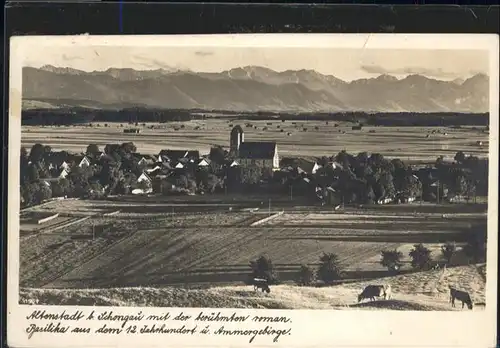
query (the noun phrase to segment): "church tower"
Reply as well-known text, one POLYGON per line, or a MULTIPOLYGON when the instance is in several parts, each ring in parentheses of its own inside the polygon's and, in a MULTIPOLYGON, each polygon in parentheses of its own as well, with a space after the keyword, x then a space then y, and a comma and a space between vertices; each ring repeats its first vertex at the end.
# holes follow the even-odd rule
POLYGON ((242 127, 238 125, 237 125, 231 130, 230 137, 230 153, 235 156, 238 156, 238 153, 240 145, 244 142, 244 133, 242 127))

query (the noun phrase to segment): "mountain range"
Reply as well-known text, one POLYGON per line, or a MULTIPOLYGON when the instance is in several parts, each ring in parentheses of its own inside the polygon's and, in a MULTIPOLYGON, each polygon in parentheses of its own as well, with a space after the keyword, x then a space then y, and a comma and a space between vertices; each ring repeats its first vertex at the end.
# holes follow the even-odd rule
POLYGON ((464 80, 443 81, 419 75, 410 75, 401 79, 387 75, 347 82, 330 75, 324 75, 312 70, 291 70, 280 72, 257 66, 248 66, 215 73, 197 72, 174 69, 140 70, 111 68, 105 71, 90 72, 64 67, 56 67, 48 65, 40 68, 23 67, 23 101, 57 104, 68 106, 83 106, 101 108, 109 106, 115 108, 135 106, 153 108, 246 111, 334 112, 343 111, 387 112, 489 112, 489 77, 484 74, 478 74, 464 80))

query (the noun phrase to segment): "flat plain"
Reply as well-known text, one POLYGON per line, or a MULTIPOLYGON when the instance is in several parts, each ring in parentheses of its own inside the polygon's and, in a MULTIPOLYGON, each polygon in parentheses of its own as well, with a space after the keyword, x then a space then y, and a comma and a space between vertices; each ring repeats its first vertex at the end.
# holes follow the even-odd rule
POLYGON ((77 152, 84 152, 88 144, 93 143, 103 148, 108 143, 134 142, 139 152, 147 154, 158 154, 161 149, 193 149, 207 154, 213 144, 229 147, 229 133, 234 125, 241 125, 245 133, 245 141, 277 141, 280 156, 332 156, 343 149, 351 153, 366 152, 377 152, 389 158, 397 157, 409 161, 434 161, 439 154, 451 158, 459 151, 481 157, 486 157, 488 153, 488 133, 483 131, 484 127, 463 127, 459 128, 443 127, 364 127, 360 130, 352 130, 352 123, 317 121, 261 121, 240 119, 236 120, 218 119, 207 119, 182 122, 141 124, 137 126, 115 123, 93 123, 91 127, 83 125, 52 127, 54 126, 22 126, 22 145, 29 148, 36 143, 48 144, 55 150, 63 150, 77 152), (141 129, 140 134, 126 134, 123 130, 132 127, 141 129))

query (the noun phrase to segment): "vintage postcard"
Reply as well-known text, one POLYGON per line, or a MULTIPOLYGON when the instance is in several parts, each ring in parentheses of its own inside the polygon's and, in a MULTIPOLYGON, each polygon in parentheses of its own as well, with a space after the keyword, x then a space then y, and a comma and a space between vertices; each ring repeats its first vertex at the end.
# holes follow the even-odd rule
POLYGON ((496 338, 497 256, 499 41, 496 35, 282 35, 89 36, 13 37, 10 41, 8 260, 8 343, 10 347, 281 346, 494 347, 496 338))

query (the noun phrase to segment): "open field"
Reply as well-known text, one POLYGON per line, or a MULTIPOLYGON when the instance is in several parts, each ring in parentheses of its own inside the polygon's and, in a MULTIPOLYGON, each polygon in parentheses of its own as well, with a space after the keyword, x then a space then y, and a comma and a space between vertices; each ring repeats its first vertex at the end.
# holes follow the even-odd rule
MULTIPOLYGON (((227 206, 207 205, 208 211, 200 204, 195 212, 191 210, 182 211, 183 205, 170 204, 72 200, 67 202, 57 201, 44 205, 38 210, 52 213, 64 211, 67 216, 91 214, 92 218, 60 230, 45 232, 20 240, 21 261, 20 282, 21 287, 50 288, 87 288, 187 286, 198 287, 242 283, 249 273, 249 262, 265 253, 271 257, 283 281, 295 281, 301 263, 315 267, 322 252, 336 252, 345 268, 347 280, 373 279, 387 276, 387 272, 379 263, 381 249, 397 248, 405 254, 403 271, 409 268, 408 253, 414 243, 424 242, 433 252, 435 259, 440 258, 439 245, 447 241, 461 242, 467 234, 486 229, 486 205, 448 205, 430 207, 417 205, 396 205, 391 209, 375 207, 362 210, 351 208, 341 212, 311 212, 287 210, 285 214, 260 226, 250 227, 251 223, 259 220, 266 215, 240 211, 229 212, 227 206), (114 216, 104 216, 98 212, 120 211, 114 216), (416 214, 404 213, 406 208, 416 214)), ((464 264, 458 252, 456 264, 464 264)))
POLYGON ((469 292, 475 305, 473 310, 483 310, 485 302, 485 265, 452 267, 444 270, 422 272, 385 278, 380 283, 392 284, 393 296, 392 300, 356 303, 357 295, 368 282, 359 282, 320 288, 284 285, 274 286, 270 294, 256 292, 249 286, 237 286, 217 287, 201 290, 170 287, 156 288, 151 287, 95 289, 44 289, 22 288, 20 292, 20 303, 39 304, 110 306, 198 307, 221 308, 261 308, 284 309, 332 309, 347 310, 351 309, 394 310, 461 310, 461 305, 454 308, 449 305, 448 286, 468 285, 463 289, 469 292))
POLYGON ((439 154, 451 159, 459 149, 467 154, 471 154, 481 157, 488 156, 488 134, 481 131, 482 127, 475 129, 471 127, 454 128, 444 127, 365 127, 361 130, 351 130, 352 123, 339 123, 338 127, 334 126, 335 122, 313 121, 250 121, 242 119, 236 122, 222 119, 211 119, 161 124, 146 123, 146 127, 140 126, 141 134, 124 134, 123 129, 129 127, 126 123, 122 129, 118 123, 109 123, 107 128, 103 124, 86 127, 82 125, 54 127, 38 127, 22 126, 22 145, 28 147, 36 143, 49 145, 56 150, 83 152, 89 143, 94 143, 102 147, 110 142, 134 142, 139 152, 144 153, 156 154, 163 149, 196 149, 207 154, 213 144, 229 147, 229 135, 232 125, 238 124, 243 127, 246 141, 276 141, 281 156, 330 156, 344 149, 349 152, 356 153, 364 151, 380 153, 387 157, 398 157, 404 160, 417 161, 434 161, 439 154), (427 134, 439 129, 446 134, 431 134, 426 138, 427 134), (258 128, 245 127, 245 123, 250 123, 258 128), (149 126, 164 127, 160 129, 150 129, 149 126), (483 146, 475 145, 477 141, 483 141, 483 146), (304 126, 308 131, 303 131, 304 126))

